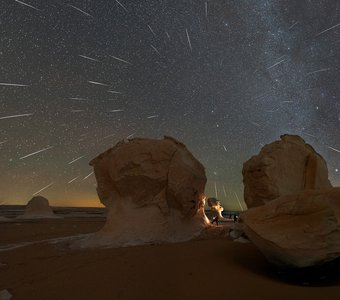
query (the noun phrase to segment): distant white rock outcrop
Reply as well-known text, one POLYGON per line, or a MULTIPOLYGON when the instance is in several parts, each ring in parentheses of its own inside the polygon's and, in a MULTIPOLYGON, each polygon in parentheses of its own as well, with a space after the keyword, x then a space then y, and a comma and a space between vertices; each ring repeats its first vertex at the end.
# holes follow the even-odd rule
POLYGON ((34 196, 27 204, 23 215, 17 218, 24 219, 47 218, 60 218, 59 216, 55 215, 49 204, 49 201, 45 198, 41 196, 34 196))
POLYGON ((0 300, 8 300, 12 299, 13 296, 12 295, 9 291, 5 289, 6 290, 1 290, 0 293, 0 300))

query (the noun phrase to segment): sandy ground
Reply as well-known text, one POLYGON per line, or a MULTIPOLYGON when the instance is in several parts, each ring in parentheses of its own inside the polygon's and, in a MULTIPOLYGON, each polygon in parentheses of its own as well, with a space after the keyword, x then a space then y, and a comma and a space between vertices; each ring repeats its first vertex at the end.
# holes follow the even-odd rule
MULTIPOLYGON (((43 243, 34 244, 6 251, 0 251, 0 290, 7 289, 14 295, 13 299, 35 300, 58 299, 169 299, 276 299, 315 299, 340 300, 340 284, 321 287, 300 286, 283 282, 273 276, 272 270, 260 252, 251 244, 241 244, 225 238, 221 239, 188 242, 184 243, 152 246, 144 246, 114 249, 78 250, 71 250, 64 247, 43 243)), ((73 219, 63 219, 13 223, 0 223, 0 246, 21 242, 45 239, 96 231, 103 225, 103 219, 85 218, 73 219)))

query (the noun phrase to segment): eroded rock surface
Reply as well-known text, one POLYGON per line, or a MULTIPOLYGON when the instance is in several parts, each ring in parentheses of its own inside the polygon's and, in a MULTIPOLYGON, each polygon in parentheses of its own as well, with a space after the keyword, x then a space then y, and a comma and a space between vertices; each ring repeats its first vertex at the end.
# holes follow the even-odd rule
POLYGON ((295 135, 283 135, 280 140, 264 146, 258 155, 252 157, 243 165, 244 199, 249 208, 260 206, 282 196, 289 195, 293 195, 307 189, 314 189, 318 190, 331 188, 332 187, 328 179, 328 172, 325 160, 308 144, 300 137, 295 135))
POLYGON ((250 209, 241 216, 245 232, 249 238, 260 250, 272 264, 281 267, 305 267, 323 264, 340 256, 340 187, 326 190, 307 190, 294 195, 283 196, 270 202, 265 205, 250 209))
POLYGON ((162 140, 142 139, 136 138, 126 142, 122 141, 112 148, 103 153, 91 161, 97 181, 97 192, 101 201, 108 209, 107 221, 103 229, 88 240, 83 242, 84 245, 102 245, 123 246, 147 243, 170 242, 188 240, 200 234, 205 228, 209 227, 209 222, 204 213, 204 205, 205 201, 204 190, 206 179, 204 168, 183 144, 172 138, 166 137, 162 140))

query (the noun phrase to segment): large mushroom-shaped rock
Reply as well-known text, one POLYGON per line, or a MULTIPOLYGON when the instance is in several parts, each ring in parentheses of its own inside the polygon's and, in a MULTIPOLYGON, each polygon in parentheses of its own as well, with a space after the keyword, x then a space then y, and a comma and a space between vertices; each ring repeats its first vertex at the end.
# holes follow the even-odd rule
POLYGON ((296 194, 306 189, 327 189, 332 187, 328 178, 328 172, 325 160, 308 144, 300 137, 295 135, 282 135, 280 141, 276 141, 263 147, 258 155, 252 157, 244 163, 243 169, 244 195, 244 200, 249 208, 260 206, 281 196, 296 194))
POLYGON ((45 198, 41 196, 34 196, 27 204, 23 215, 18 217, 19 218, 25 219, 44 218, 59 218, 59 217, 55 215, 49 204, 49 201, 45 198))
POLYGON ((255 244, 271 263, 277 266, 286 268, 299 267, 297 268, 319 265, 332 260, 340 256, 340 188, 334 188, 329 190, 307 190, 295 195, 283 196, 270 202, 265 205, 253 208, 242 214, 241 218, 245 232, 251 241, 255 244))
POLYGON ((100 245, 123 246, 151 243, 174 242, 188 240, 198 236, 206 228, 210 226, 209 221, 204 213, 204 206, 205 202, 204 189, 206 182, 205 170, 201 163, 191 154, 183 144, 172 138, 166 137, 162 140, 158 140, 137 138, 120 142, 112 148, 101 154, 89 163, 93 166, 97 182, 97 192, 100 199, 108 210, 107 221, 103 229, 87 240, 81 242, 83 246, 100 245))

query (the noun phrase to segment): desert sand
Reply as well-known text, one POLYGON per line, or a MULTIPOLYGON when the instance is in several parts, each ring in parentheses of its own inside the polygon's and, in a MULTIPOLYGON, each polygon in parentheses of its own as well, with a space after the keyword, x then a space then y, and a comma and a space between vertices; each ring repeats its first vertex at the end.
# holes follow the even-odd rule
POLYGON ((5 245, 34 241, 38 243, 0 252, 0 290, 6 289, 13 295, 13 299, 59 299, 224 299, 317 299, 338 300, 340 296, 340 280, 329 282, 324 286, 315 287, 290 283, 280 280, 260 252, 250 243, 246 244, 235 242, 228 238, 185 242, 174 244, 117 248, 72 250, 64 243, 53 244, 39 241, 59 237, 95 232, 105 224, 103 218, 70 218, 26 221, 20 220, 0 224, 0 245, 2 250, 5 245))

